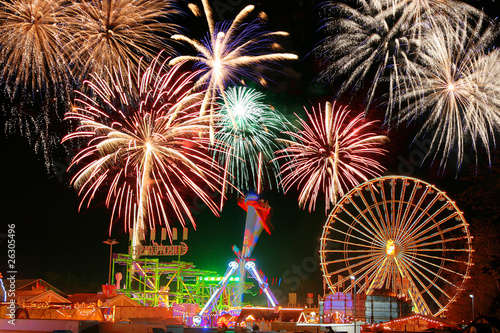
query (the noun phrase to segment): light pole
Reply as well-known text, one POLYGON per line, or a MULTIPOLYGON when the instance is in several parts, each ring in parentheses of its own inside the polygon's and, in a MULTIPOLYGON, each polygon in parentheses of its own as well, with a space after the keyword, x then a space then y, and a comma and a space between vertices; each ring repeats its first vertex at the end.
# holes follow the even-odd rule
POLYGON ((355 276, 352 276, 351 274, 350 278, 354 283, 353 301, 353 309, 354 327, 354 333, 356 333, 356 280, 355 276))
POLYGON ((119 242, 114 239, 109 239, 105 241, 102 242, 105 244, 106 244, 110 245, 110 249, 109 264, 108 284, 109 287, 111 280, 111 274, 112 256, 112 249, 113 245, 119 243, 119 242))
POLYGON ((474 301, 474 296, 475 295, 471 294, 469 295, 472 301, 472 321, 470 322, 473 322, 475 318, 475 314, 474 301))

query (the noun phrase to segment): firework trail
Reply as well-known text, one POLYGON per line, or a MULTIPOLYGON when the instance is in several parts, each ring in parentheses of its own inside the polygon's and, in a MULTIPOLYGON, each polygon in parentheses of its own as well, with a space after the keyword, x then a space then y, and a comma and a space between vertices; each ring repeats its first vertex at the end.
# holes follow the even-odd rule
POLYGON ((67 113, 66 118, 78 122, 78 127, 74 132, 67 135, 64 140, 82 139, 88 145, 74 157, 71 167, 80 168, 71 182, 82 197, 81 206, 87 201, 87 207, 100 191, 107 191, 106 205, 113 210, 111 221, 118 217, 125 221, 125 230, 133 226, 133 244, 137 245, 146 226, 152 227, 156 224, 164 224, 170 232, 169 226, 175 218, 185 225, 188 219, 195 227, 195 222, 189 209, 188 200, 198 197, 217 215, 217 207, 206 191, 219 192, 222 186, 218 168, 214 164, 208 153, 208 141, 200 134, 207 130, 206 126, 207 120, 199 116, 199 109, 202 97, 198 94, 186 94, 192 86, 193 74, 180 71, 178 66, 166 70, 166 65, 156 58, 135 82, 129 73, 115 72, 106 79, 95 75, 91 81, 85 81, 91 92, 90 96, 80 92, 75 109, 67 113))
MULTIPOLYGON (((219 165, 224 166, 225 180, 233 183, 236 188, 245 193, 252 191, 261 192, 262 185, 266 184, 271 188, 279 186, 277 176, 280 170, 278 162, 273 160, 273 152, 285 147, 277 139, 281 137, 281 133, 289 130, 286 118, 276 110, 263 102, 265 95, 253 89, 239 86, 241 87, 232 87, 225 91, 225 102, 220 98, 220 109, 214 126, 216 143, 212 146, 214 159, 218 161, 219 165)), ((232 186, 226 189, 232 191, 232 186)))
POLYGON ((487 53, 488 47, 498 34, 498 24, 487 23, 484 27, 482 20, 471 26, 464 18, 463 22, 454 25, 445 31, 439 30, 427 35, 422 45, 422 51, 404 76, 400 77, 399 83, 402 88, 398 89, 394 99, 403 105, 393 120, 399 124, 415 121, 423 122, 416 137, 432 136, 431 147, 426 157, 434 153, 433 160, 439 159, 441 169, 446 168, 448 159, 453 152, 457 154, 456 168, 458 172, 462 164, 466 147, 470 146, 476 156, 476 165, 480 146, 484 147, 490 163, 490 143, 495 144, 495 133, 500 127, 500 90, 497 79, 500 75, 499 51, 495 49, 487 53))
POLYGON ((327 102, 324 107, 319 106, 317 110, 313 108, 311 112, 306 111, 308 121, 297 117, 299 122, 303 129, 286 133, 295 139, 295 141, 281 139, 289 146, 275 153, 279 156, 275 159, 290 158, 288 162, 284 163, 281 170, 283 189, 287 192, 295 187, 300 190, 299 199, 299 206, 304 209, 307 204, 309 212, 314 211, 319 193, 325 193, 325 212, 343 196, 347 190, 370 178, 380 176, 385 169, 372 155, 384 155, 386 151, 380 146, 389 139, 385 136, 376 134, 370 131, 375 122, 364 120, 362 113, 349 120, 350 111, 345 107, 327 102))
POLYGON ((263 78, 249 67, 258 64, 283 60, 292 60, 297 59, 296 55, 288 53, 273 53, 272 51, 282 48, 273 40, 277 36, 288 36, 287 32, 268 32, 264 30, 262 19, 256 20, 249 23, 243 23, 254 9, 253 5, 246 6, 231 22, 215 23, 213 16, 213 12, 207 0, 202 0, 203 8, 209 28, 208 35, 205 39, 198 41, 182 35, 172 35, 173 39, 188 43, 198 52, 198 56, 180 56, 171 60, 171 65, 185 60, 194 61, 196 67, 203 71, 197 81, 197 88, 205 88, 207 92, 201 110, 201 115, 210 107, 210 114, 214 113, 217 96, 223 93, 228 84, 239 82, 243 78, 252 79, 259 83, 266 82, 263 78))

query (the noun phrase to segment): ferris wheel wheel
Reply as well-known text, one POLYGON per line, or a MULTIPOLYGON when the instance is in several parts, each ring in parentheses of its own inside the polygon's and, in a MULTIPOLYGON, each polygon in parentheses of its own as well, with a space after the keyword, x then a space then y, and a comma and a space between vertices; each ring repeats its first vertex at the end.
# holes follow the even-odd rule
POLYGON ((464 219, 463 214, 445 193, 430 184, 414 178, 399 176, 389 176, 374 179, 359 185, 344 196, 332 210, 323 228, 320 246, 320 262, 326 282, 332 292, 350 292, 354 284, 345 283, 353 278, 356 287, 354 292, 372 295, 376 289, 389 289, 395 293, 410 298, 416 312, 429 315, 438 315, 444 312, 457 297, 469 275, 473 253, 468 225, 464 219), (349 287, 340 290, 344 283, 349 287))

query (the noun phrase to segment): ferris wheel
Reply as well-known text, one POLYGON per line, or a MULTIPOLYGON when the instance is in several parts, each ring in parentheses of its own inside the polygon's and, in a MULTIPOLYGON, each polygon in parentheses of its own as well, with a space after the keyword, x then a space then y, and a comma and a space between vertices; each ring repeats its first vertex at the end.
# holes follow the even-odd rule
POLYGON ((416 312, 428 315, 438 315, 444 312, 457 297, 469 275, 473 253, 468 225, 464 219, 463 214, 445 193, 430 184, 414 178, 399 176, 388 176, 374 179, 359 185, 346 194, 334 207, 323 228, 320 247, 320 262, 326 282, 332 292, 338 291, 364 293, 371 295, 378 289, 388 289, 399 295, 409 297, 416 312), (354 278, 354 284, 346 283, 354 278), (347 288, 341 290, 345 283, 347 288))

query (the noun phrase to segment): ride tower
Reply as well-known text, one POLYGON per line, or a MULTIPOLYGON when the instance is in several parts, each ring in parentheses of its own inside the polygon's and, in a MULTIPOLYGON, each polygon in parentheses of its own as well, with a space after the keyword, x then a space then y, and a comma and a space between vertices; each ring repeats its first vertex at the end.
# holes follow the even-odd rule
POLYGON ((256 263, 250 257, 263 229, 270 234, 268 219, 271 209, 267 201, 261 199, 256 195, 248 195, 247 197, 238 199, 238 205, 244 209, 247 213, 243 241, 241 251, 235 244, 232 248, 238 260, 230 262, 224 276, 202 309, 199 314, 200 320, 212 312, 229 281, 231 276, 237 273, 240 277, 233 298, 233 304, 240 307, 243 303, 243 297, 246 287, 246 274, 249 273, 258 283, 260 288, 266 296, 268 301, 268 306, 276 308, 279 304, 269 287, 263 276, 257 271, 256 263))

